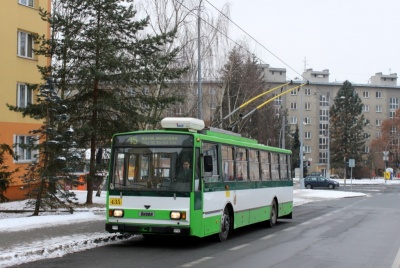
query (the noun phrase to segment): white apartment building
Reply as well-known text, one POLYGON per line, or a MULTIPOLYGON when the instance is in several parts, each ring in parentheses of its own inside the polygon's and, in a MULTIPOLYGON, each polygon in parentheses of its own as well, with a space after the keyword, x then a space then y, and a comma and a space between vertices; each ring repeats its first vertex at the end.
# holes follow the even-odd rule
MULTIPOLYGON (((304 80, 308 80, 309 84, 302 87, 300 91, 295 90, 281 97, 275 101, 275 105, 281 105, 282 108, 288 110, 288 116, 287 121, 293 131, 303 118, 302 130, 303 143, 303 147, 305 155, 303 159, 310 163, 309 171, 319 171, 325 173, 328 167, 329 154, 328 149, 328 142, 329 110, 338 91, 344 82, 329 82, 329 70, 315 71, 309 68, 303 73, 303 77, 297 81, 293 81, 293 85, 304 83, 304 80)), ((397 74, 393 73, 385 76, 381 73, 377 73, 370 78, 370 84, 360 84, 352 83, 356 91, 363 103, 363 111, 365 118, 370 124, 364 128, 367 139, 365 149, 365 153, 369 153, 369 146, 371 140, 381 135, 381 124, 384 119, 395 117, 395 111, 399 108, 400 88, 397 84, 397 74)), ((267 81, 273 81, 276 85, 285 83, 286 71, 283 69, 270 68, 265 64, 264 69, 267 81)))

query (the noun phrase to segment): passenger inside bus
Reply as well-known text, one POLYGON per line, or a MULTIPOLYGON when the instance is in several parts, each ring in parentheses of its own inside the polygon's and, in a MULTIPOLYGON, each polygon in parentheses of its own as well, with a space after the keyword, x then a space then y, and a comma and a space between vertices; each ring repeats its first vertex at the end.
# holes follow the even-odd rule
POLYGON ((182 165, 182 169, 178 174, 176 178, 176 182, 191 182, 192 175, 192 171, 190 168, 190 161, 188 160, 184 160, 182 165))

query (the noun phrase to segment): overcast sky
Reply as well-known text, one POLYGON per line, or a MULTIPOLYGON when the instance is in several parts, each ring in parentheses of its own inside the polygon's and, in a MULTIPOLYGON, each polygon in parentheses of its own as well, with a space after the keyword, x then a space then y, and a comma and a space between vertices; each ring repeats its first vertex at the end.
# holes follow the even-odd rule
POLYGON ((295 0, 205 0, 204 4, 207 9, 213 9, 209 3, 218 8, 222 7, 224 3, 230 5, 230 18, 263 46, 257 44, 239 30, 232 29, 230 34, 233 39, 237 39, 239 34, 250 42, 251 48, 262 61, 273 67, 286 68, 288 79, 293 79, 302 74, 305 68, 319 71, 330 69, 330 82, 348 80, 353 83, 368 84, 371 76, 379 72, 387 75, 391 73, 400 73, 400 34, 399 30, 400 22, 400 0, 324 0, 305 0, 301 1, 295 0))

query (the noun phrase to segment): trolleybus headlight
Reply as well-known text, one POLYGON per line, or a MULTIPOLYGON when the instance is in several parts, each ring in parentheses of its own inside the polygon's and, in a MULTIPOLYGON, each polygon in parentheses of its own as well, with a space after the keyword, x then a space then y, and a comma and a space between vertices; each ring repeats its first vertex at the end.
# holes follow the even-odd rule
POLYGON ((170 216, 171 219, 175 220, 186 219, 186 212, 176 211, 171 211, 170 216))
POLYGON ((124 215, 124 211, 120 209, 114 209, 116 210, 112 210, 110 214, 112 214, 109 216, 118 217, 123 217, 124 215))

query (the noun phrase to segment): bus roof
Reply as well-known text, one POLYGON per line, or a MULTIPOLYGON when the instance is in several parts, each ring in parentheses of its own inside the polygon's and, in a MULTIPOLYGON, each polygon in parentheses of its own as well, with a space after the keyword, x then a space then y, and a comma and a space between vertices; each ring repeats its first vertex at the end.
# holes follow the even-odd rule
POLYGON ((205 128, 204 121, 199 119, 193 118, 168 117, 161 120, 163 130, 153 130, 137 131, 129 133, 122 133, 114 134, 118 136, 121 135, 135 134, 142 133, 140 134, 163 133, 184 133, 193 135, 200 138, 200 139, 228 144, 241 146, 253 148, 265 149, 283 153, 290 154, 291 150, 275 147, 273 147, 258 143, 258 141, 254 139, 243 137, 240 134, 225 130, 216 128, 205 128))

